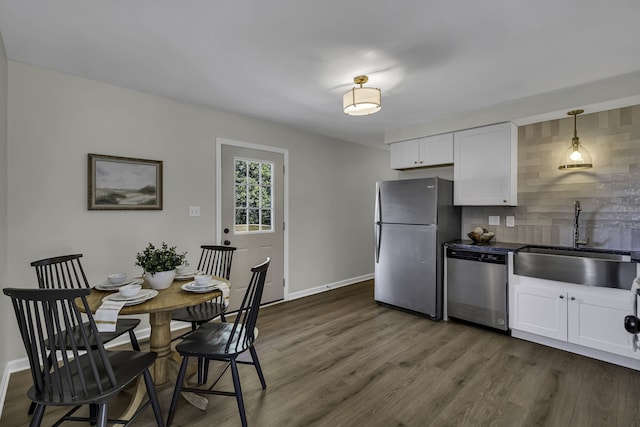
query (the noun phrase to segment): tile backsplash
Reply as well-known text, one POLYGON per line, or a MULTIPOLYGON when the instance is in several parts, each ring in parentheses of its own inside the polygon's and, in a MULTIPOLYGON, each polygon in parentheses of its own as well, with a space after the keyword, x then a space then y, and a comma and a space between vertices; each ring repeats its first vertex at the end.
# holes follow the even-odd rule
POLYGON ((581 143, 591 152, 594 168, 582 171, 568 171, 558 170, 560 156, 570 146, 573 133, 573 117, 527 125, 518 128, 518 207, 463 207, 463 234, 477 226, 482 226, 496 232, 496 241, 571 246, 573 237, 574 201, 580 200, 582 208, 579 219, 580 239, 588 239, 590 247, 629 250, 640 250, 640 105, 630 107, 577 116, 577 132, 581 143), (500 215, 500 226, 488 226, 488 217, 500 215), (506 218, 509 214, 515 217, 515 227, 506 227, 506 218))

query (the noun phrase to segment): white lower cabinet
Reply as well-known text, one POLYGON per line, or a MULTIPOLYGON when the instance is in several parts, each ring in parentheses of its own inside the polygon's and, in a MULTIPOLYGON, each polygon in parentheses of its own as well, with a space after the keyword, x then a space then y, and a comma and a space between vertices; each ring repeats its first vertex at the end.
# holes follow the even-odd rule
POLYGON ((630 335, 624 328, 624 319, 626 315, 631 314, 632 305, 629 292, 612 289, 613 295, 599 295, 588 293, 572 291, 568 293, 568 341, 580 345, 626 356, 638 357, 637 353, 632 352, 629 341, 630 335))
POLYGON ((518 285, 514 287, 514 304, 510 311, 510 316, 512 323, 511 328, 520 330, 560 340, 567 340, 567 316, 566 293, 561 290, 530 285, 518 285))
POLYGON ((595 288, 549 281, 550 285, 538 283, 540 279, 517 276, 521 283, 513 285, 510 312, 510 329, 522 331, 607 352, 638 359, 640 355, 632 351, 629 341, 630 335, 624 328, 624 317, 632 312, 632 304, 631 293, 625 290, 606 288, 595 288))

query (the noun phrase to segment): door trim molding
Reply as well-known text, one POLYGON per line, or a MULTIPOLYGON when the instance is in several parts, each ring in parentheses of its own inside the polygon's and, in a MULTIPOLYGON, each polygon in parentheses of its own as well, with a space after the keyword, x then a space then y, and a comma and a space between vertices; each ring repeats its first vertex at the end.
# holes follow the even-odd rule
POLYGON ((283 235, 284 243, 283 264, 283 275, 285 283, 284 290, 284 301, 289 300, 289 231, 290 227, 289 222, 289 179, 288 175, 289 167, 289 150, 277 147, 244 142, 217 137, 215 150, 216 178, 215 188, 216 196, 215 195, 216 205, 215 209, 216 217, 216 239, 218 244, 222 244, 222 221, 221 194, 222 176, 221 154, 222 146, 224 145, 257 150, 281 154, 283 155, 283 162, 285 170, 283 184, 284 209, 283 216, 284 223, 286 224, 283 235))

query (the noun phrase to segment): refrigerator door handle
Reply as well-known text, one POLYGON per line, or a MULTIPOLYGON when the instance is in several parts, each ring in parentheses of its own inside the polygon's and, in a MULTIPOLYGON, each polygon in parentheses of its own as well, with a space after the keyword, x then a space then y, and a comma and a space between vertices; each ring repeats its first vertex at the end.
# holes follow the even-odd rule
POLYGON ((375 257, 375 262, 379 264, 380 253, 380 249, 381 229, 382 225, 380 222, 376 222, 375 229, 376 248, 375 257))
POLYGON ((375 216, 375 238, 376 242, 375 257, 375 264, 379 263, 380 253, 381 226, 382 227, 380 215, 381 215, 381 195, 380 184, 376 182, 376 193, 375 216))
POLYGON ((381 221, 381 192, 379 183, 377 183, 376 186, 376 194, 375 215, 375 222, 378 223, 381 221))

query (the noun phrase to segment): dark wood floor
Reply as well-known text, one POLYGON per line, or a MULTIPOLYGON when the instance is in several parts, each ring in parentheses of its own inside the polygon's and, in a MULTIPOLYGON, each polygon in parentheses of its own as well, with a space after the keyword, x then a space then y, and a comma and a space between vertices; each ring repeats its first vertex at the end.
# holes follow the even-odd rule
MULTIPOLYGON (((242 383, 250 426, 526 426, 640 426, 640 372, 509 337, 495 332, 454 322, 435 322, 374 304, 372 282, 366 282, 266 308, 261 311, 258 323, 260 333, 256 345, 269 387, 263 392, 252 366, 241 366, 242 383)), ((180 400, 174 426, 237 426, 239 421, 235 399, 211 395, 209 409, 203 412, 180 400)), ((28 426, 26 391, 30 381, 28 374, 20 373, 12 376, 0 426, 28 426)), ((160 400, 166 417, 172 389, 160 390, 160 400)), ((151 410, 146 410, 135 426, 154 426, 151 410)), ((115 410, 126 403, 127 396, 123 396, 110 408, 115 410)), ((50 425, 50 418, 42 425, 50 425)))

